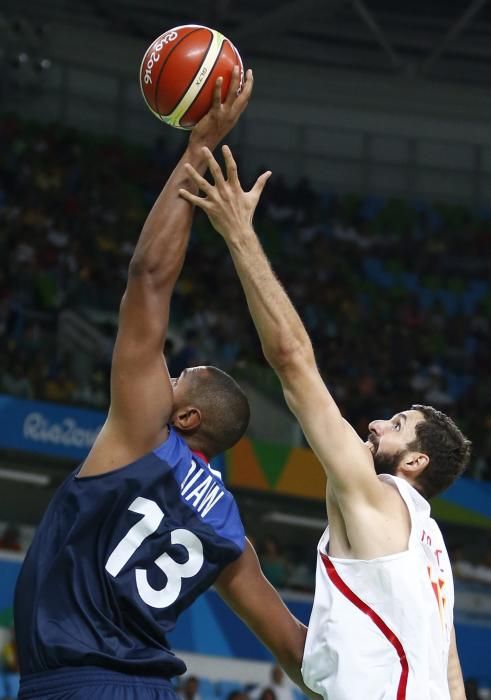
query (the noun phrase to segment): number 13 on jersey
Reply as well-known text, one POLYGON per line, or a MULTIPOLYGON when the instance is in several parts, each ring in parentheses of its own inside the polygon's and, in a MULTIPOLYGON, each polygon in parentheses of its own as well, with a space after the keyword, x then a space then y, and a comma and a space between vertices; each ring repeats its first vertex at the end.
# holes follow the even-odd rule
MULTIPOLYGON (((183 546, 187 550, 188 560, 184 563, 178 563, 165 552, 157 558, 154 562, 167 577, 167 583, 160 589, 155 589, 149 584, 146 569, 135 568, 136 583, 139 595, 145 603, 154 608, 163 608, 168 607, 176 601, 181 591, 182 579, 195 576, 203 566, 204 560, 202 543, 198 537, 188 530, 184 529, 176 529, 171 532, 171 544, 183 546)), ((115 548, 106 562, 105 569, 113 578, 117 576, 146 538, 156 532, 164 517, 164 513, 156 502, 142 497, 137 497, 127 509, 143 516, 128 532, 115 548)))

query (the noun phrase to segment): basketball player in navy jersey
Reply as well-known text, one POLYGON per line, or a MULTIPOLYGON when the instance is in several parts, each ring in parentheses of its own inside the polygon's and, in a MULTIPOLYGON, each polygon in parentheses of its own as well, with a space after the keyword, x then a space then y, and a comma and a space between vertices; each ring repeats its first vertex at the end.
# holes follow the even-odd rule
POLYGON ((306 630, 290 613, 261 573, 255 553, 246 539, 236 504, 207 460, 235 444, 248 425, 249 407, 245 395, 231 377, 213 367, 193 367, 171 380, 162 352, 167 331, 171 295, 182 266, 194 209, 178 195, 180 187, 194 187, 184 165, 190 161, 199 173, 207 166, 201 147, 213 149, 237 122, 253 90, 250 71, 242 92, 238 93, 239 76, 236 70, 226 101, 221 105, 221 80, 217 82, 212 109, 193 130, 186 150, 146 220, 130 264, 127 286, 121 305, 111 373, 111 405, 106 421, 85 462, 59 488, 38 528, 19 577, 14 603, 21 676, 20 698, 43 700, 170 700, 174 695, 169 679, 186 671, 185 664, 170 651, 166 638, 181 612, 214 583, 224 598, 274 654, 292 678, 301 684, 300 669, 306 630))

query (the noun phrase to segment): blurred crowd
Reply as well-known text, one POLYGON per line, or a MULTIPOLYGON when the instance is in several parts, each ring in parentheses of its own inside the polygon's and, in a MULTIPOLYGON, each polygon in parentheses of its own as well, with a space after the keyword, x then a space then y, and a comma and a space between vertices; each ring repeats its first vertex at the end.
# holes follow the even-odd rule
POLYGON ((7 639, 0 649, 0 700, 15 700, 17 697, 20 677, 17 654, 17 649, 14 630, 13 627, 10 631, 7 639))
MULTIPOLYGON (((491 479, 491 354, 489 350, 491 313, 491 212, 471 212, 462 207, 353 195, 317 194, 305 178, 292 186, 276 175, 268 184, 257 212, 256 227, 273 266, 294 301, 312 338, 321 372, 347 417, 364 436, 369 421, 408 407, 412 403, 430 403, 450 413, 475 442, 471 476, 491 479)), ((36 398, 106 408, 108 399, 108 374, 120 300, 124 289, 128 265, 139 231, 176 158, 161 139, 148 151, 114 141, 104 141, 56 126, 36 126, 5 117, 0 123, 0 251, 3 261, 0 273, 0 391, 24 398, 36 398)), ((188 365, 208 362, 246 376, 265 391, 278 392, 267 368, 226 248, 202 215, 197 213, 188 257, 173 300, 171 319, 173 334, 165 349, 172 376, 188 365)))
POLYGON ((212 680, 202 676, 189 675, 180 680, 178 694, 181 700, 305 700, 305 696, 293 684, 277 664, 271 667, 269 680, 265 683, 254 682, 253 678, 248 682, 243 682, 231 680, 212 680))

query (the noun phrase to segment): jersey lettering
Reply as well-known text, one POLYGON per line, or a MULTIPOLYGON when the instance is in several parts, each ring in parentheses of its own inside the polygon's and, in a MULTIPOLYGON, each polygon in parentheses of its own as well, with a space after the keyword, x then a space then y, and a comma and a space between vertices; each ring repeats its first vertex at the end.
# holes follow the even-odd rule
POLYGON ((181 485, 181 494, 185 496, 185 500, 193 505, 201 516, 205 517, 214 507, 224 495, 224 491, 218 485, 214 483, 213 479, 209 474, 205 476, 205 471, 202 467, 197 470, 197 465, 193 459, 191 466, 184 480, 181 485))
POLYGON ((140 514, 144 517, 132 527, 114 550, 107 561, 105 568, 113 577, 116 577, 134 553, 141 545, 143 541, 157 530, 165 514, 155 502, 145 498, 137 497, 127 509, 140 514))
MULTIPOLYGON (((163 608, 168 607, 176 601, 180 594, 183 578, 189 578, 195 576, 200 570, 204 564, 203 546, 198 537, 188 530, 182 529, 176 529, 171 532, 171 543, 185 548, 189 559, 182 564, 177 562, 166 553, 161 554, 154 562, 166 576, 168 582, 160 589, 155 589, 149 584, 146 569, 139 568, 135 570, 136 583, 139 594, 143 601, 148 605, 155 608, 163 608)), ((106 563, 105 568, 113 577, 117 576, 146 538, 156 532, 165 514, 153 500, 137 497, 128 508, 130 511, 142 514, 143 518, 132 527, 110 555, 106 563)))
POLYGON ((442 628, 445 624, 444 612, 446 603, 446 598, 443 593, 445 582, 441 577, 434 578, 433 575, 432 567, 428 565, 427 568, 429 577, 439 610, 442 628))
POLYGON ((195 576, 200 570, 204 561, 202 544, 198 537, 186 529, 177 529, 171 532, 171 542, 182 546, 187 550, 188 559, 185 563, 181 564, 172 559, 166 552, 154 561, 167 577, 167 583, 160 589, 154 589, 148 582, 146 569, 136 569, 136 579, 138 591, 142 600, 150 606, 156 608, 163 608, 168 607, 176 601, 181 591, 182 579, 195 576))

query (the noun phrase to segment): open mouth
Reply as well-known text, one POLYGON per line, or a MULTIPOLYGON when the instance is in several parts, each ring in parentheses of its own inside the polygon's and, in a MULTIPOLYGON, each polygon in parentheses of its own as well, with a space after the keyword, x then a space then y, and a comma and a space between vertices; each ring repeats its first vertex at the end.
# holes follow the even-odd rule
POLYGON ((371 437, 368 437, 366 443, 372 454, 373 455, 375 455, 378 449, 378 443, 375 443, 371 437))

